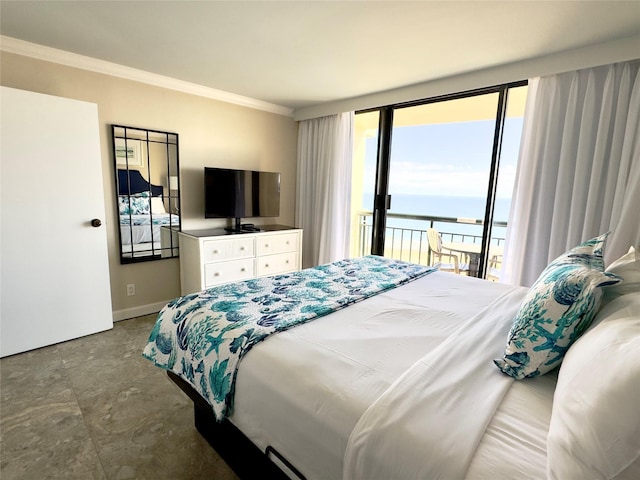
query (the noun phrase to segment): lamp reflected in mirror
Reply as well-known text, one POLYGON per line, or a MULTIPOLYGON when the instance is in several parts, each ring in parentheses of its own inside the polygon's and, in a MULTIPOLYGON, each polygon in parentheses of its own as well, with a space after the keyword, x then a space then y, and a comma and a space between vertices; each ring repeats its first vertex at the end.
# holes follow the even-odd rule
POLYGON ((168 176, 169 180, 168 183, 170 194, 174 200, 172 203, 171 213, 179 214, 178 196, 172 196, 179 191, 179 180, 178 176, 168 176))

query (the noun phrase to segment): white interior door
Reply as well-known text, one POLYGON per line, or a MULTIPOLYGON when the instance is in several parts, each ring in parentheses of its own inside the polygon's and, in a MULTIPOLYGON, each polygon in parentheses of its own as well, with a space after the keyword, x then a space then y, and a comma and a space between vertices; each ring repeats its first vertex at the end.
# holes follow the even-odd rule
POLYGON ((3 87, 0 91, 1 117, 0 193, 1 197, 0 266, 1 274, 0 357, 9 355, 113 328, 108 261, 97 105, 84 102, 3 87), (92 219, 98 219, 104 224, 97 228, 92 226, 92 219))

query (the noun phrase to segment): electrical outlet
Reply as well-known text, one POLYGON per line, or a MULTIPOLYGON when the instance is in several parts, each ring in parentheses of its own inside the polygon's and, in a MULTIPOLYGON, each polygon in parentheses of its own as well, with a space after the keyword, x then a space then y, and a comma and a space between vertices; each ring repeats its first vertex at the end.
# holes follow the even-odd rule
POLYGON ((128 296, 132 296, 135 295, 135 284, 128 284, 127 287, 127 294, 128 296))

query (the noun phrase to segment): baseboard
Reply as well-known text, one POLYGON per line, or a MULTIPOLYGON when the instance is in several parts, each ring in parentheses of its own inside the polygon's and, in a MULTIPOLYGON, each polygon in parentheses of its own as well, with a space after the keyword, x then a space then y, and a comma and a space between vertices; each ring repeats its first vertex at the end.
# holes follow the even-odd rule
POLYGON ((159 312, 170 300, 161 302, 119 310, 113 310, 113 321, 115 322, 132 318, 151 314, 159 312))

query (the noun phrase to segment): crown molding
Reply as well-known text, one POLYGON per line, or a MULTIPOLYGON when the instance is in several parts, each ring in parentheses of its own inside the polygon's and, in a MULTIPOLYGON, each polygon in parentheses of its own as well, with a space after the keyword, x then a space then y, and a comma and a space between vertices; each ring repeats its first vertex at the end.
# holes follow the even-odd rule
POLYGON ((125 79, 224 102, 286 116, 293 116, 293 109, 286 107, 188 82, 102 60, 21 40, 14 38, 0 35, 0 50, 9 53, 17 54, 85 70, 125 79))

